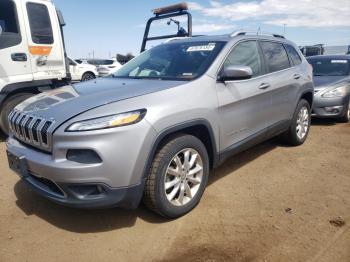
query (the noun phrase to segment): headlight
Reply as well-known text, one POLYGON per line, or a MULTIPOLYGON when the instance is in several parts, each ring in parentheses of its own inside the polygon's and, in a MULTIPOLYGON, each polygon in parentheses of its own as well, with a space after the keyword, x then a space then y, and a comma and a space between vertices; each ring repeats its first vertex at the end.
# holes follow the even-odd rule
POLYGON ((142 120, 146 113, 145 109, 113 115, 112 115, 91 119, 80 121, 72 124, 65 130, 69 132, 83 131, 87 131, 103 129, 124 126, 134 124, 142 120))
POLYGON ((345 86, 342 86, 338 87, 329 91, 326 91, 323 95, 322 93, 322 97, 329 98, 338 97, 342 97, 346 95, 347 91, 347 87, 345 86))

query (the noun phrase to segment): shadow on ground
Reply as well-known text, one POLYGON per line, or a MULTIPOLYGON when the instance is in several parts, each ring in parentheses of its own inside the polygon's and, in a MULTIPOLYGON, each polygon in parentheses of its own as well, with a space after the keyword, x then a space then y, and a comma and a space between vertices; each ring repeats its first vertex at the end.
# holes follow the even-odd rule
MULTIPOLYGON (((139 208, 135 210, 110 209, 92 210, 84 210, 71 208, 58 205, 37 195, 25 185, 23 181, 18 181, 14 189, 17 199, 16 204, 21 209, 29 216, 35 215, 59 228, 73 232, 82 233, 104 232, 121 228, 129 227, 133 227, 138 218, 150 223, 166 223, 171 221, 159 216, 149 211, 141 204, 139 208)), ((218 180, 233 172, 262 155, 272 150, 280 144, 275 140, 270 140, 226 160, 224 164, 211 172, 208 186, 218 180)))
POLYGON ((325 119, 321 118, 312 118, 311 125, 316 126, 333 126, 337 124, 338 123, 336 119, 326 118, 325 119))
POLYGON ((0 143, 3 142, 5 142, 6 138, 5 134, 1 132, 3 131, 0 130, 0 143))

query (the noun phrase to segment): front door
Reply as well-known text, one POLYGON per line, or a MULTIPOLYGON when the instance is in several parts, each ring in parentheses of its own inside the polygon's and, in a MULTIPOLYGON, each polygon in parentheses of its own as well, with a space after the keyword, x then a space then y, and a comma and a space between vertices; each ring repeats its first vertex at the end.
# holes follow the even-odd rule
POLYGON ((220 152, 244 140, 252 138, 265 128, 272 124, 271 114, 271 95, 269 91, 269 84, 264 74, 263 61, 260 54, 257 41, 253 40, 249 40, 236 44, 224 63, 223 67, 237 65, 242 65, 251 67, 253 72, 252 78, 246 80, 228 81, 224 83, 220 82, 217 83, 217 90, 219 103, 220 127, 220 152))
POLYGON ((4 86, 13 83, 32 81, 33 78, 27 45, 27 41, 25 33, 25 25, 23 19, 21 6, 16 5, 12 0, 8 1, 0 1, 0 78, 0 89, 4 86))
POLYGON ((22 2, 24 12, 27 17, 26 29, 31 59, 31 65, 33 69, 34 80, 51 79, 60 79, 66 76, 65 60, 63 43, 61 35, 61 31, 56 10, 51 1, 26 0, 22 2))

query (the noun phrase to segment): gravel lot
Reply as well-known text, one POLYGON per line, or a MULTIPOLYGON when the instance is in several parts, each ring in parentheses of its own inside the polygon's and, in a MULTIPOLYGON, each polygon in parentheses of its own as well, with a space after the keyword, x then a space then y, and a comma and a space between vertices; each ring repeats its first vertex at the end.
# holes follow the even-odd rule
POLYGON ((77 210, 59 206, 44 199, 27 189, 14 173, 8 169, 3 137, 0 144, 0 261, 304 261, 316 262, 329 261, 350 261, 350 124, 336 124, 329 121, 314 121, 308 140, 303 146, 295 148, 284 146, 273 140, 260 145, 229 159, 224 165, 212 172, 209 184, 201 202, 195 210, 180 219, 169 221, 161 218, 148 211, 142 206, 133 211, 116 209, 91 211, 77 210))

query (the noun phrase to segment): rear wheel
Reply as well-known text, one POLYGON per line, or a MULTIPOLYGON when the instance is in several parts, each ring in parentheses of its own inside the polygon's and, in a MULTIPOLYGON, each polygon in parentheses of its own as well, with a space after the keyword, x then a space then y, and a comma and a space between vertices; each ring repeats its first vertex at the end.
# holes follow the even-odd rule
POLYGON ((88 73, 84 73, 82 77, 81 81, 88 81, 96 78, 94 74, 90 72, 86 72, 88 73))
POLYGON ((300 145, 304 143, 308 135, 310 129, 311 119, 311 111, 309 103, 305 100, 301 99, 298 104, 292 120, 292 122, 289 128, 282 136, 283 140, 289 144, 295 146, 296 146, 300 145))
POLYGON ((27 93, 18 93, 20 94, 16 94, 6 99, 3 104, 1 108, 0 117, 0 127, 5 134, 8 135, 9 131, 8 118, 9 113, 20 103, 32 96, 35 94, 27 93))
POLYGON ((180 217, 193 209, 198 203, 205 189, 207 183, 209 171, 209 158, 205 147, 199 139, 190 135, 182 135, 173 138, 160 149, 156 155, 153 161, 149 176, 146 183, 143 200, 146 206, 153 211, 165 217, 172 218, 180 217))
POLYGON ((350 121, 350 98, 349 101, 347 105, 347 109, 346 107, 345 112, 344 116, 343 116, 340 118, 339 119, 340 122, 347 123, 350 121))

